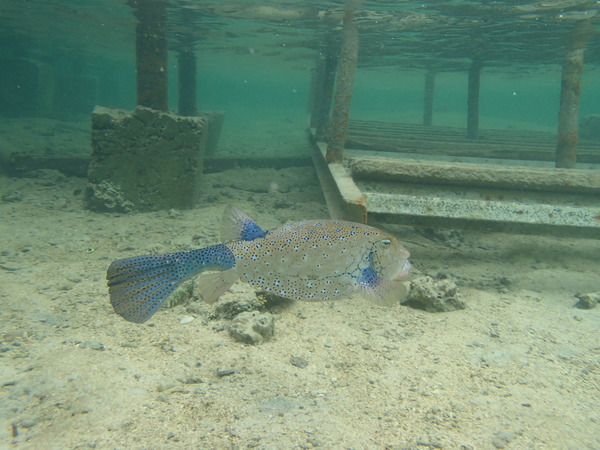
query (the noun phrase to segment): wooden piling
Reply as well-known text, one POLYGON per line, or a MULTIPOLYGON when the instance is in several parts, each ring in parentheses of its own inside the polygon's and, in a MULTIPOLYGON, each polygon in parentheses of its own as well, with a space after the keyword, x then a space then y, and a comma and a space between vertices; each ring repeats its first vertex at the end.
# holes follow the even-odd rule
POLYGON ((178 113, 182 116, 195 116, 197 113, 197 82, 196 55, 194 46, 195 42, 192 31, 197 26, 195 22, 197 15, 193 9, 182 8, 179 12, 179 20, 182 26, 182 29, 179 35, 178 44, 178 113))
POLYGON ((178 53, 179 57, 178 80, 178 111, 180 116, 193 116, 197 114, 196 93, 196 57, 193 45, 186 46, 180 49, 178 53))
POLYGON ((335 93, 332 113, 327 132, 327 149, 326 158, 327 162, 341 162, 343 159, 343 154, 345 139, 348 123, 354 78, 358 57, 358 51, 359 41, 357 28, 353 21, 353 9, 348 7, 344 17, 343 38, 337 72, 335 93))
POLYGON ((315 72, 314 77, 313 89, 311 93, 312 100, 311 115, 311 127, 316 129, 316 136, 318 140, 325 140, 328 126, 332 103, 338 57, 333 38, 329 36, 328 41, 319 58, 315 72))
POLYGON ((576 22, 570 36, 565 57, 563 62, 560 101, 559 118, 556 149, 556 160, 555 164, 557 168, 575 168, 578 137, 578 122, 584 52, 585 46, 595 33, 593 25, 586 19, 576 22))
POLYGON ((131 0, 127 3, 134 9, 134 14, 138 21, 136 27, 136 58, 137 104, 143 106, 162 111, 167 111, 168 107, 167 72, 167 40, 166 36, 167 30, 167 0, 131 0))

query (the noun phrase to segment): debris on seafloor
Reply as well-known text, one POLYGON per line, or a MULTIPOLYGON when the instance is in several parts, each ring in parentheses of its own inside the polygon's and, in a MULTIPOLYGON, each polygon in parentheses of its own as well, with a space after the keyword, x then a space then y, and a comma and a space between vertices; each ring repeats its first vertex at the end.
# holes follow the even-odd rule
POLYGON ((274 332, 274 319, 273 315, 267 312, 251 311, 247 311, 239 314, 234 318, 229 328, 229 333, 236 341, 254 345, 260 344, 271 337, 274 332))
POLYGON ((596 305, 600 303, 600 292, 594 292, 596 293, 576 294, 578 301, 575 306, 580 309, 593 309, 596 305))
POLYGON ((86 200, 88 208, 101 212, 110 212, 129 213, 133 211, 134 207, 133 203, 125 199, 121 188, 117 185, 108 181, 104 180, 99 183, 90 183, 86 190, 86 200))
POLYGON ((255 311, 263 308, 265 301, 264 296, 258 296, 252 287, 241 283, 237 283, 229 289, 231 290, 221 296, 215 306, 215 314, 217 318, 222 319, 230 320, 234 318, 242 312, 255 311))
POLYGON ((466 305, 458 291, 457 285, 452 281, 448 279, 435 279, 429 276, 424 276, 411 281, 409 293, 407 297, 402 303, 412 307, 425 310, 429 312, 444 312, 465 309, 466 305))

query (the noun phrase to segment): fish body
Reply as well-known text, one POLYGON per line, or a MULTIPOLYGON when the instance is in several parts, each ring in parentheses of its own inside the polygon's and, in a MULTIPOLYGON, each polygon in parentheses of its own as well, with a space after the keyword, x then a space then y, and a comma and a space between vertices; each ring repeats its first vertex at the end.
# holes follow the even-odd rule
POLYGON ((260 290, 273 293, 286 298, 309 301, 324 301, 348 296, 361 289, 376 301, 387 305, 398 299, 398 285, 392 282, 407 274, 410 267, 408 260, 409 252, 392 236, 370 226, 351 222, 328 220, 311 220, 288 224, 265 231, 239 210, 229 206, 224 216, 221 227, 223 243, 196 250, 159 255, 149 255, 117 260, 110 265, 107 274, 111 303, 115 311, 127 320, 140 323, 149 319, 173 291, 184 281, 199 274, 200 291, 205 301, 214 301, 238 279, 260 290))

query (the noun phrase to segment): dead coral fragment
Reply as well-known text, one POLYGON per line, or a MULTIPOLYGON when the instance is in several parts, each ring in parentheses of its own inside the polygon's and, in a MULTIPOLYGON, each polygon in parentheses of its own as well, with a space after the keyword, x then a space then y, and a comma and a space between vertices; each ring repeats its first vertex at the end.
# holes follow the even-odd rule
POLYGON ((409 294, 403 303, 416 308, 423 309, 429 312, 443 312, 464 309, 466 306, 459 292, 456 284, 452 281, 448 279, 435 279, 429 276, 426 276, 415 279, 411 283, 409 294))

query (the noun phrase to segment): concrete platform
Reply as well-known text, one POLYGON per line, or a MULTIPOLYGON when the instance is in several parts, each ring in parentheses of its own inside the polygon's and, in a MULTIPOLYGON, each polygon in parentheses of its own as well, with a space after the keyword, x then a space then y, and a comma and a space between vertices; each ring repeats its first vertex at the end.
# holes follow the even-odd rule
POLYGON ((488 229, 526 233, 545 233, 575 235, 582 237, 600 238, 600 167, 588 163, 585 169, 557 169, 550 167, 536 167, 534 162, 504 161, 500 164, 490 164, 485 158, 469 157, 467 161, 450 161, 441 154, 437 159, 430 154, 384 152, 361 149, 345 151, 344 164, 329 164, 325 163, 326 144, 313 139, 314 151, 313 159, 321 181, 332 217, 364 222, 370 220, 427 226, 488 229))

